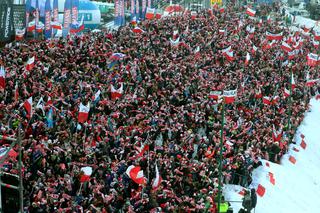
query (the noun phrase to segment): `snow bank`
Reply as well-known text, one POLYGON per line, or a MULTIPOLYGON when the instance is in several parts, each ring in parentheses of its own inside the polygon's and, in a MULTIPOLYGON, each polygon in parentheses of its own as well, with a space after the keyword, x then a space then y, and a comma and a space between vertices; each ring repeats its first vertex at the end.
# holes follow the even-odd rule
MULTIPOLYGON (((305 119, 298 129, 295 138, 296 144, 290 145, 288 153, 282 157, 280 165, 263 160, 263 165, 253 171, 253 181, 249 188, 258 188, 258 184, 266 189, 263 196, 258 196, 257 206, 255 210, 256 213, 290 213, 319 212, 320 206, 319 197, 320 199, 320 169, 319 165, 320 161, 320 100, 313 99, 310 101, 311 107, 310 111, 306 113, 305 119), (305 149, 302 148, 303 144, 301 134, 305 136, 304 141, 306 145, 305 149), (288 159, 291 158, 296 160, 295 164, 288 159), (274 186, 271 182, 271 175, 274 180, 274 186)), ((238 193, 243 189, 241 186, 227 185, 223 189, 226 200, 235 201, 242 201, 242 196, 238 193)), ((241 202, 237 203, 231 203, 235 213, 237 213, 241 207, 241 202)))

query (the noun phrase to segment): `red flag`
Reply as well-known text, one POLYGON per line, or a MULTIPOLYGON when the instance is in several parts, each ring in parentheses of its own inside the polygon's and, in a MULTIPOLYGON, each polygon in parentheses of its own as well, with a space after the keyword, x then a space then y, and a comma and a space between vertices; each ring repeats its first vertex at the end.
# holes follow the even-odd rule
POLYGON ((135 183, 144 185, 145 183, 146 185, 146 178, 144 177, 143 170, 141 170, 140 166, 134 166, 132 165, 127 168, 126 173, 135 183))
POLYGON ((26 70, 29 71, 33 69, 34 67, 35 59, 34 55, 33 57, 28 59, 26 67, 26 70))
POLYGON ((52 20, 51 25, 53 29, 62 30, 62 26, 59 22, 55 21, 53 21, 52 20))
POLYGON ((294 49, 293 51, 289 52, 288 53, 288 59, 291 60, 295 58, 296 52, 294 49))
POLYGON ((262 98, 263 96, 261 90, 261 88, 259 87, 257 92, 255 94, 255 98, 258 99, 262 98))
POLYGON ((292 72, 291 79, 291 84, 292 90, 294 90, 296 86, 296 85, 293 74, 292 72))
POLYGON ((296 163, 296 159, 292 156, 291 157, 290 155, 289 160, 292 164, 295 164, 296 163))
POLYGON ((6 89, 5 88, 5 74, 6 76, 5 70, 3 66, 1 66, 0 69, 0 88, 6 89))
POLYGON ((16 29, 15 32, 15 39, 18 41, 23 40, 25 32, 25 29, 21 29, 20 31, 20 29, 16 29))
POLYGON ((162 179, 159 173, 159 171, 156 163, 156 176, 152 183, 152 189, 155 190, 160 186, 162 179))
POLYGON ((78 117, 78 121, 79 123, 83 123, 87 121, 90 109, 90 103, 86 104, 88 105, 86 106, 81 103, 80 102, 78 117))
POLYGON ((289 97, 290 95, 290 90, 289 90, 284 87, 284 94, 285 98, 289 97))
POLYGON ((254 52, 256 52, 258 48, 254 45, 253 46, 251 53, 254 54, 256 53, 254 52))
POLYGON ((113 85, 111 85, 111 98, 112 100, 116 100, 120 98, 122 96, 123 92, 123 83, 121 83, 121 85, 119 89, 115 89, 113 85))
POLYGON ((260 184, 259 184, 256 191, 259 196, 262 197, 264 196, 266 189, 265 191, 265 187, 264 187, 260 184))
POLYGON ((222 6, 219 10, 220 13, 224 13, 225 12, 225 8, 223 7, 222 6))
POLYGON ((304 140, 302 140, 300 144, 300 146, 304 149, 306 149, 306 145, 307 146, 304 140))
POLYGON ((145 152, 149 150, 149 144, 145 143, 143 144, 142 145, 138 150, 139 151, 138 155, 134 158, 136 159, 142 157, 145 152))
POLYGON ((313 40, 312 42, 315 48, 317 49, 319 46, 319 41, 317 41, 313 40))
POLYGON ((271 99, 270 97, 264 96, 263 99, 263 103, 267 105, 271 105, 272 104, 271 99))
POLYGON ((307 80, 306 85, 306 86, 310 87, 315 85, 320 79, 309 79, 311 80, 307 80))
POLYGON ((32 96, 24 102, 23 105, 27 112, 27 118, 31 118, 32 114, 32 96))
POLYGON ((232 103, 234 102, 237 95, 237 90, 238 89, 234 90, 223 91, 223 96, 225 100, 226 105, 227 104, 232 103))
POLYGON ((28 32, 32 32, 36 29, 35 22, 30 22, 28 25, 27 30, 28 32))
POLYGON ((143 33, 144 31, 140 28, 137 26, 132 30, 134 33, 140 34, 138 33, 143 33))
POLYGON ((246 14, 250 16, 254 17, 256 13, 256 11, 248 7, 247 6, 246 14))
POLYGON ((272 137, 274 142, 280 142, 282 138, 282 130, 281 129, 277 131, 273 125, 273 130, 272 137))

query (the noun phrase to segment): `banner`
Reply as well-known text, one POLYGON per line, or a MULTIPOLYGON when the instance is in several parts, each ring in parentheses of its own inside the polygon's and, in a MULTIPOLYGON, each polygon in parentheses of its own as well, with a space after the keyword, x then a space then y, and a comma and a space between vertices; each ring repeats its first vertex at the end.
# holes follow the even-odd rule
POLYGON ((121 7, 120 14, 120 25, 123 26, 125 25, 125 12, 124 14, 125 8, 125 0, 120 0, 120 9, 121 7))
POLYGON ((152 7, 151 0, 148 0, 148 2, 147 7, 150 8, 152 7))
POLYGON ((40 15, 39 2, 40 1, 36 0, 35 16, 35 24, 36 32, 38 30, 39 26, 39 17, 40 15))
POLYGON ((30 15, 31 9, 31 0, 26 0, 25 11, 26 9, 26 15, 25 13, 26 19, 26 24, 25 28, 27 29, 28 27, 30 15))
POLYGON ((140 17, 140 9, 139 0, 136 0, 136 20, 138 21, 140 17))
POLYGON ((6 1, 2 1, 0 5, 0 42, 9 42, 14 39, 13 38, 13 37, 15 34, 14 30, 15 31, 13 23, 13 6, 12 1, 8 0, 4 0, 6 1))
POLYGON ((120 25, 119 20, 119 0, 115 0, 114 3, 115 10, 113 11, 115 11, 114 20, 114 24, 115 26, 119 26, 120 25))
POLYGON ((72 8, 71 23, 74 24, 78 24, 78 12, 79 4, 79 0, 73 0, 72 3, 72 8))
POLYGON ((135 14, 135 0, 131 0, 130 10, 131 12, 131 20, 134 20, 135 14))
POLYGON ((142 9, 141 14, 143 21, 145 18, 146 8, 147 4, 146 6, 147 3, 146 0, 142 0, 142 9))
POLYGON ((45 7, 45 38, 47 39, 51 38, 52 31, 51 30, 51 5, 50 0, 46 0, 45 7))
POLYGON ((63 37, 66 37, 69 33, 71 21, 71 0, 67 0, 65 1, 64 14, 63 31, 62 33, 63 37))

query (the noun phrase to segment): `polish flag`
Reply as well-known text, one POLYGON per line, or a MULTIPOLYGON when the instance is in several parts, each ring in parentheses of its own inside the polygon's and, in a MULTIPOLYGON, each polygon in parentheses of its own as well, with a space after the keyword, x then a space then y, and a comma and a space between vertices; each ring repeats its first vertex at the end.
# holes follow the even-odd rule
POLYGON ((274 142, 280 142, 282 137, 282 130, 281 129, 277 131, 274 126, 273 124, 273 130, 272 137, 274 142))
POLYGON ((247 66, 248 65, 251 58, 250 54, 247 52, 247 53, 245 61, 245 65, 247 66))
POLYGON ((82 173, 80 177, 80 182, 82 183, 91 181, 90 180, 90 176, 92 175, 92 171, 93 173, 92 167, 86 166, 88 167, 83 167, 80 169, 81 173, 82 173))
POLYGON ((52 106, 53 105, 53 101, 49 95, 46 105, 47 106, 52 106))
POLYGON ((23 40, 25 32, 25 29, 16 29, 15 32, 15 39, 18 41, 23 40))
POLYGON ((3 66, 1 66, 0 69, 0 88, 6 89, 5 88, 5 77, 6 73, 5 75, 5 70, 3 66))
POLYGON ((256 13, 256 11, 248 7, 246 11, 246 14, 250 16, 254 17, 256 13))
POLYGON ((292 90, 294 90, 296 86, 296 85, 293 74, 291 76, 291 84, 292 90))
POLYGON ((144 177, 143 170, 141 170, 140 166, 134 166, 132 165, 127 168, 126 173, 134 182, 138 184, 145 185, 146 183, 146 178, 144 177))
POLYGON ((310 87, 315 85, 320 79, 308 79, 306 82, 306 86, 310 87))
POLYGON ((296 52, 294 49, 293 51, 289 52, 288 53, 288 59, 292 60, 293 59, 295 58, 296 52))
POLYGON ((196 11, 191 11, 191 18, 192 20, 196 19, 197 13, 196 11))
POLYGON ((33 32, 36 28, 35 23, 34 22, 30 22, 28 25, 27 30, 29 32, 33 32))
POLYGON ((263 99, 263 103, 267 105, 271 105, 272 103, 271 98, 266 96, 264 96, 263 99))
POLYGON ((18 83, 16 82, 14 94, 15 103, 16 101, 17 103, 19 96, 18 83))
POLYGON ((135 34, 136 33, 139 34, 144 32, 142 29, 137 26, 132 30, 135 34))
POLYGON ((223 7, 222 6, 219 10, 220 13, 224 13, 225 12, 225 8, 223 7))
POLYGON ((319 57, 318 55, 313 53, 309 53, 307 56, 307 65, 312 66, 316 66, 319 62, 319 57))
POLYGON ((143 143, 141 147, 138 148, 138 152, 139 152, 137 156, 136 155, 135 159, 142 157, 145 152, 149 150, 149 145, 146 141, 145 143, 143 143))
POLYGON ((272 98, 272 102, 270 103, 275 104, 278 102, 279 102, 280 98, 279 96, 275 96, 272 98))
POLYGON ((284 87, 284 94, 285 98, 289 97, 290 95, 290 90, 289 90, 284 87))
POLYGON ((255 98, 258 99, 262 98, 263 97, 262 94, 260 86, 258 90, 255 94, 255 98))
POLYGON ((101 92, 99 89, 92 98, 92 101, 95 102, 99 99, 101 92))
POLYGON ((136 16, 134 16, 131 21, 132 26, 133 25, 136 25, 137 23, 136 16))
POLYGON ((272 20, 270 15, 268 15, 267 19, 267 23, 269 23, 270 24, 272 20))
POLYGON ((225 35, 225 30, 219 30, 219 35, 225 35))
POLYGON ((209 95, 209 98, 213 99, 218 100, 219 98, 222 94, 222 92, 220 91, 211 91, 209 95))
POLYGON ((222 54, 226 57, 228 61, 233 61, 234 59, 233 51, 231 50, 231 46, 230 46, 227 48, 222 50, 222 54))
POLYGON ((161 19, 162 15, 161 12, 157 10, 155 17, 157 19, 161 19))
POLYGON ((254 54, 256 53, 254 52, 256 52, 258 48, 254 45, 253 46, 251 53, 254 54))
POLYGON ((23 105, 27 113, 27 118, 31 118, 32 114, 32 96, 24 102, 23 105))
POLYGON ((320 31, 314 31, 314 40, 319 41, 320 41, 320 31))
POLYGON ((81 103, 80 104, 79 108, 78 121, 79 123, 83 123, 87 121, 90 109, 90 103, 86 104, 88 105, 86 106, 81 103))
POLYGON ((283 41, 281 46, 282 50, 284 50, 286 52, 291 52, 292 50, 292 49, 289 44, 283 41))
POLYGON ((312 42, 315 48, 317 49, 319 46, 319 42, 314 40, 312 42))
POLYGON ((150 8, 148 7, 146 11, 146 16, 145 14, 146 19, 153 19, 154 18, 155 10, 154 8, 150 8))
POLYGON ((28 59, 26 67, 26 70, 29 71, 33 69, 34 67, 35 59, 34 55, 33 57, 28 59))
POLYGON ((121 85, 119 89, 115 89, 113 85, 111 85, 111 98, 112 100, 116 100, 120 98, 122 96, 123 92, 123 83, 121 83, 121 85))
POLYGON ((179 31, 178 30, 174 30, 173 33, 173 40, 176 40, 179 36, 179 31))
POLYGON ((234 102, 237 95, 237 90, 238 89, 234 90, 223 91, 223 96, 225 100, 226 105, 227 104, 232 103, 234 102))
POLYGON ((268 40, 279 40, 279 41, 283 39, 283 37, 282 32, 277 34, 273 34, 268 32, 266 32, 266 36, 268 40))
POLYGON ((51 25, 53 29, 62 30, 62 25, 57 21, 53 21, 52 20, 51 25))
POLYGON ((156 163, 156 176, 152 183, 152 189, 155 190, 160 186, 162 179, 159 173, 159 171, 156 163))

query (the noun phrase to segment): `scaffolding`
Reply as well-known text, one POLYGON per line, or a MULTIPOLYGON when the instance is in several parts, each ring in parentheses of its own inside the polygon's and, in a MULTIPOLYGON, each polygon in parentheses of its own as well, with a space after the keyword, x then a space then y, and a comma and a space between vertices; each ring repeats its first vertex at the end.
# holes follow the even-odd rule
POLYGON ((21 213, 25 212, 23 210, 23 187, 22 166, 22 148, 20 130, 20 126, 18 129, 18 138, 13 138, 0 135, 0 140, 10 141, 11 143, 9 147, 5 152, 0 161, 0 165, 4 163, 8 156, 11 149, 16 145, 18 145, 18 175, 3 172, 3 167, 1 165, 0 169, 0 212, 3 212, 2 197, 2 187, 10 188, 11 189, 18 190, 19 194, 19 212, 21 213), (19 182, 18 186, 11 185, 6 183, 2 182, 1 177, 4 174, 17 178, 19 182))

